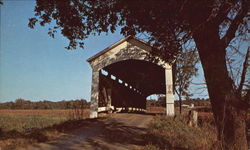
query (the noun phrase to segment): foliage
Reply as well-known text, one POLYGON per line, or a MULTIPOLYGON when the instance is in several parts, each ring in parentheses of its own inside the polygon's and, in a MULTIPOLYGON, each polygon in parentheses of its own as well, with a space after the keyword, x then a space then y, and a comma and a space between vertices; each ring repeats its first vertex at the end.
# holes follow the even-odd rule
MULTIPOLYGON (((182 104, 191 105, 189 104, 194 104, 194 106, 211 106, 210 100, 208 99, 201 99, 197 98, 199 99, 187 99, 182 101, 182 104)), ((177 108, 180 104, 179 101, 175 101, 175 105, 177 108)))
POLYGON ((145 146, 144 149, 145 150, 160 150, 159 147, 156 146, 151 144, 149 144, 145 146))
POLYGON ((197 66, 196 66, 199 60, 198 54, 196 51, 192 50, 185 50, 184 48, 184 51, 180 52, 176 59, 174 73, 174 90, 179 99, 180 107, 180 113, 182 113, 182 106, 181 108, 182 102, 182 96, 185 96, 187 100, 190 96, 192 96, 192 93, 190 93, 189 89, 192 79, 193 76, 197 76, 198 74, 198 70, 197 66))
POLYGON ((48 33, 52 38, 56 32, 60 31, 64 36, 68 38, 70 42, 67 48, 70 49, 75 49, 78 45, 83 48, 83 44, 82 40, 87 38, 91 35, 101 34, 103 32, 114 32, 118 26, 122 27, 120 32, 125 35, 133 35, 144 32, 153 37, 148 40, 156 47, 160 50, 166 50, 171 53, 162 53, 161 57, 165 60, 172 59, 175 54, 177 54, 180 48, 180 44, 175 40, 178 40, 174 32, 177 31, 181 33, 180 28, 176 21, 178 21, 176 15, 183 2, 171 3, 162 0, 157 3, 152 0, 146 2, 142 0, 133 1, 107 0, 96 1, 88 0, 83 1, 77 0, 68 0, 64 1, 56 0, 51 1, 49 0, 37 0, 37 4, 35 10, 35 17, 30 18, 29 27, 33 28, 38 21, 43 26, 52 22, 54 23, 54 26, 50 28, 48 33))
POLYGON ((44 101, 33 102, 28 100, 26 100, 19 98, 20 99, 16 99, 15 102, 12 102, 0 103, 0 109, 68 109, 85 108, 89 108, 90 103, 83 99, 77 100, 63 101, 53 102, 44 100, 44 101))
POLYGON ((164 96, 159 96, 157 100, 147 100, 146 105, 148 106, 146 107, 154 106, 161 107, 165 107, 166 105, 166 97, 164 96))
MULTIPOLYGON (((209 99, 202 99, 199 98, 195 99, 190 99, 182 100, 182 104, 191 105, 189 104, 194 104, 194 106, 211 106, 210 101, 209 99)), ((156 107, 154 106, 161 107, 166 107, 166 100, 165 96, 163 97, 161 97, 157 100, 147 100, 147 107, 156 107)), ((180 106, 180 102, 178 101, 173 102, 175 103, 175 107, 176 107, 180 106)))
MULTIPOLYGON (((149 0, 146 2, 143 0, 132 1, 112 0, 96 0, 98 1, 87 0, 83 1, 79 0, 67 0, 63 1, 57 0, 37 0, 35 11, 35 17, 29 19, 29 27, 34 28, 37 22, 42 26, 54 22, 48 33, 52 37, 54 37, 55 33, 60 31, 62 35, 69 39, 70 43, 69 44, 68 49, 73 49, 78 46, 83 47, 83 40, 87 38, 91 35, 101 34, 103 32, 114 32, 118 26, 121 27, 121 33, 125 35, 135 35, 138 33, 144 33, 148 39, 148 41, 161 51, 163 51, 160 56, 166 60, 176 55, 182 49, 181 44, 192 38, 192 33, 203 24, 207 22, 213 22, 220 27, 220 34, 222 35, 226 32, 224 27, 228 27, 233 20, 234 14, 238 11, 242 9, 241 16, 236 25, 241 25, 241 34, 248 30, 243 26, 247 24, 247 20, 242 20, 242 14, 245 18, 248 3, 244 0, 229 1, 227 2, 221 0, 219 1, 209 1, 205 0, 198 2, 191 0, 187 1, 183 0, 177 1, 169 1, 161 0, 156 3, 154 0, 149 0), (226 16, 230 11, 230 15, 226 16)), ((226 44, 231 41, 227 41, 226 44)))
POLYGON ((158 116, 151 122, 149 126, 149 130, 147 138, 149 145, 146 147, 158 147, 158 149, 172 149, 193 150, 198 150, 215 149, 214 145, 216 142, 216 130, 214 126, 208 124, 204 125, 201 127, 191 127, 187 125, 187 120, 184 118, 180 116, 174 118, 170 117, 164 117, 158 116))
POLYGON ((197 73, 198 69, 197 66, 196 66, 199 60, 198 54, 196 51, 192 50, 188 50, 188 51, 181 52, 176 58, 175 67, 176 68, 174 74, 174 89, 179 98, 180 101, 181 99, 181 97, 184 96, 189 97, 193 95, 189 92, 189 87, 191 83, 192 79, 193 76, 197 76, 199 74, 197 73))

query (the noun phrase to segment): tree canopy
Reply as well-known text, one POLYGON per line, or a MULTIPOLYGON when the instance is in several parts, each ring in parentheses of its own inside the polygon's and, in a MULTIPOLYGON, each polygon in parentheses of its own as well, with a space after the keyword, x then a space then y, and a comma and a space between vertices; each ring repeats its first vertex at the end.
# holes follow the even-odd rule
POLYGON ((68 49, 74 49, 78 46, 83 47, 83 40, 87 38, 91 35, 99 34, 103 32, 114 32, 119 25, 121 28, 121 33, 125 35, 135 35, 138 33, 144 33, 148 36, 148 41, 154 44, 157 48, 165 51, 169 51, 169 53, 164 53, 166 58, 176 55, 181 48, 181 44, 191 38, 193 33, 211 24, 210 30, 214 30, 221 38, 222 45, 227 46, 230 41, 235 37, 236 30, 239 29, 237 33, 241 34, 245 33, 249 27, 249 23, 247 23, 249 17, 247 14, 249 7, 249 2, 246 0, 217 0, 213 1, 207 0, 198 1, 192 0, 181 0, 177 1, 169 0, 157 0, 159 1, 149 0, 146 1, 142 0, 130 1, 118 0, 99 0, 95 1, 89 0, 66 0, 62 1, 58 0, 38 0, 35 9, 35 17, 31 18, 30 19, 29 25, 32 29, 38 21, 43 26, 52 23, 52 26, 49 30, 49 35, 53 37, 56 32, 60 31, 70 41, 68 49))

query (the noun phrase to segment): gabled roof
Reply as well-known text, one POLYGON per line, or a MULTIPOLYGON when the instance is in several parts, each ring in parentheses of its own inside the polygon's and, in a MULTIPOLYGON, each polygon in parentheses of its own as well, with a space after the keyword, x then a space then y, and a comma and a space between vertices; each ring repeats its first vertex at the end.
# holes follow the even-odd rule
POLYGON ((116 42, 103 50, 91 57, 86 60, 89 62, 90 62, 94 60, 105 53, 117 46, 126 41, 131 40, 129 39, 134 39, 148 46, 152 47, 151 45, 140 39, 136 37, 130 35, 116 42))

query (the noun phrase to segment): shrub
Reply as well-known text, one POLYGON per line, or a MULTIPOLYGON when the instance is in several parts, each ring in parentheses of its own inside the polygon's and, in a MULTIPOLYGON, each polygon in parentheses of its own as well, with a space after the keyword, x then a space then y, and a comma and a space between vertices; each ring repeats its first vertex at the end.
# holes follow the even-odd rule
POLYGON ((214 145, 216 142, 216 128, 209 124, 205 124, 204 123, 202 127, 191 127, 187 125, 187 120, 183 117, 179 116, 175 117, 169 117, 157 116, 149 125, 149 129, 148 133, 147 138, 146 140, 150 143, 152 143, 156 148, 158 147, 161 149, 171 149, 192 150, 200 150, 215 149, 214 145))
POLYGON ((154 145, 150 144, 149 144, 145 146, 144 150, 160 150, 160 148, 154 145))

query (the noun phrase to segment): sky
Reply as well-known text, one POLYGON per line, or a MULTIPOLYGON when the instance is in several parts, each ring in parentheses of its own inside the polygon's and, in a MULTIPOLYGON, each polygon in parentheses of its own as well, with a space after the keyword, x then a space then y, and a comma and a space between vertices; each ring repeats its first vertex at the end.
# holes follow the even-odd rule
MULTIPOLYGON (((32 0, 4 0, 4 5, 0 6, 0 102, 13 101, 18 98, 35 101, 44 100, 49 100, 53 101, 78 99, 83 98, 87 100, 90 100, 91 78, 91 66, 85 61, 90 57, 117 41, 124 37, 118 31, 112 34, 97 36, 92 36, 84 41, 85 45, 85 49, 67 50, 63 47, 68 46, 68 40, 60 34, 56 34, 54 39, 49 37, 47 33, 48 31, 46 27, 40 27, 38 24, 34 29, 30 29, 27 24, 29 18, 33 17, 35 2, 32 0)), ((194 80, 198 82, 202 82, 202 77, 195 78, 194 80)), ((200 70, 200 75, 202 76, 202 70, 200 70)))

